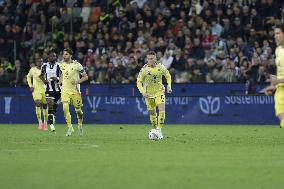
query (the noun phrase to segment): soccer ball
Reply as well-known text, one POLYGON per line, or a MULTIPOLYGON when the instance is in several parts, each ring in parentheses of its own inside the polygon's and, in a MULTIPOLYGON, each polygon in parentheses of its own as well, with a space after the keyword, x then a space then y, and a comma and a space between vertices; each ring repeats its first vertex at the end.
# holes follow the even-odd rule
POLYGON ((148 135, 148 136, 150 140, 158 140, 158 133, 156 129, 151 129, 148 135))

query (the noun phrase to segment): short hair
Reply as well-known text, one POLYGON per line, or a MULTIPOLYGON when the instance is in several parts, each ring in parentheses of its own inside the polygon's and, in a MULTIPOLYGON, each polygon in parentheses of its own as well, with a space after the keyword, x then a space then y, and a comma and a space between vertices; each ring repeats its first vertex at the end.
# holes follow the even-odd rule
POLYGON ((283 34, 284 32, 284 24, 278 24, 275 26, 275 30, 277 28, 281 30, 283 34))
POLYGON ((66 51, 68 54, 73 55, 73 52, 70 48, 66 48, 62 51, 66 51))
POLYGON ((247 70, 245 73, 246 75, 251 76, 253 75, 251 74, 253 74, 251 70, 247 70))
POLYGON ((150 51, 146 54, 148 55, 152 55, 156 56, 156 53, 154 51, 150 51))
POLYGON ((49 50, 48 53, 49 55, 55 53, 56 54, 55 50, 53 49, 49 50))

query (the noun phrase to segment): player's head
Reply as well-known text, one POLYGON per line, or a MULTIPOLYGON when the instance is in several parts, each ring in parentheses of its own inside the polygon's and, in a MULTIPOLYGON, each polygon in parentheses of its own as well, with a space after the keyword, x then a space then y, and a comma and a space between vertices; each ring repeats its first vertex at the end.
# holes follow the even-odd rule
POLYGON ((280 25, 276 25, 274 29, 274 35, 275 41, 277 45, 284 45, 284 24, 278 24, 280 25))
POLYGON ((70 61, 72 57, 73 53, 73 51, 71 49, 67 48, 63 50, 63 57, 64 61, 70 61))
POLYGON ((155 65, 157 57, 156 58, 156 53, 153 51, 149 51, 147 54, 146 59, 147 57, 147 63, 150 67, 151 66, 155 65))
POLYGON ((49 62, 54 63, 55 62, 57 57, 55 52, 53 51, 49 51, 48 56, 48 60, 49 62))

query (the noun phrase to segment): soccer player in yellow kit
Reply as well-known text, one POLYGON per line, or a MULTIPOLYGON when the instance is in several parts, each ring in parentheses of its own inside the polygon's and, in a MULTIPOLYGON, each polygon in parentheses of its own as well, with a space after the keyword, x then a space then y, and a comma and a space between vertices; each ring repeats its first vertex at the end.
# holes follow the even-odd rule
POLYGON ((156 52, 150 51, 147 55, 147 62, 140 71, 137 80, 137 86, 140 92, 145 99, 147 108, 150 114, 150 120, 152 125, 157 131, 159 140, 163 138, 162 132, 161 130, 164 124, 165 116, 165 88, 162 82, 162 77, 165 76, 167 83, 167 93, 172 93, 171 84, 171 76, 168 70, 161 63, 157 61, 156 52), (156 109, 158 107, 159 114, 157 117, 156 109))
POLYGON ((35 102, 35 106, 36 114, 38 121, 38 129, 41 129, 45 131, 48 131, 47 124, 47 118, 48 114, 47 103, 45 96, 45 85, 39 76, 41 75, 41 65, 42 63, 40 59, 36 61, 36 66, 32 67, 29 72, 27 76, 27 81, 29 86, 32 93, 33 98, 35 102), (43 113, 44 121, 42 124, 41 111, 41 106, 43 113))
POLYGON ((271 85, 268 87, 266 87, 264 91, 266 95, 270 95, 274 90, 275 92, 274 98, 275 104, 275 113, 278 118, 279 118, 280 122, 280 128, 284 128, 284 24, 280 24, 282 25, 277 25, 274 30, 274 36, 277 47, 275 51, 276 58, 275 60, 277 68, 277 76, 271 75, 270 80, 271 85))
POLYGON ((62 73, 60 79, 60 83, 62 84, 61 93, 61 99, 63 106, 64 115, 68 128, 66 135, 67 136, 71 136, 74 131, 71 121, 71 117, 69 109, 69 104, 72 104, 74 107, 77 115, 78 125, 78 133, 79 135, 83 135, 83 130, 82 125, 83 121, 82 102, 81 94, 80 89, 80 84, 83 82, 88 80, 88 77, 82 65, 78 62, 74 60, 72 60, 72 55, 73 53, 71 49, 64 49, 63 53, 63 57, 64 61, 60 64, 60 69, 62 73), (81 79, 80 77, 81 74, 81 79))

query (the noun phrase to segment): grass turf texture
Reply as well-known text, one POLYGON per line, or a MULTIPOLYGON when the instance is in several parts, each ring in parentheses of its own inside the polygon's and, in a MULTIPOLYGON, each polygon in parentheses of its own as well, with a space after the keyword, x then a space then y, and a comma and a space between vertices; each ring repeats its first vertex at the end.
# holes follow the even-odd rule
POLYGON ((265 188, 282 189, 284 185, 283 175, 284 171, 284 130, 274 126, 203 126, 199 125, 183 126, 167 125, 164 130, 164 139, 160 141, 151 141, 147 138, 150 127, 133 125, 98 125, 85 127, 86 134, 82 138, 76 135, 69 137, 65 137, 66 127, 61 125, 57 127, 57 133, 42 132, 37 130, 31 125, 0 125, 0 188, 6 189, 55 188, 85 188, 108 189, 119 188, 123 189, 128 188, 142 189, 149 188, 177 189, 190 188, 196 189, 201 188, 219 189, 246 188, 254 189, 265 188))

